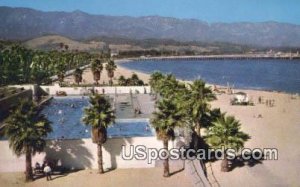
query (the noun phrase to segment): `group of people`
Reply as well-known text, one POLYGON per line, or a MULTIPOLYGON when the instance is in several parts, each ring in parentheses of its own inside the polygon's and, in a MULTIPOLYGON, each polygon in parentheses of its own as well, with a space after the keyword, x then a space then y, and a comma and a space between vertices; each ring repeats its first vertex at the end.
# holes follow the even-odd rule
MULTIPOLYGON (((267 99, 265 102, 266 106, 269 107, 273 107, 275 104, 275 100, 273 99, 267 99)), ((259 96, 258 101, 259 104, 262 104, 263 102, 263 97, 259 96)))
POLYGON ((272 99, 268 100, 266 100, 266 106, 271 107, 273 107, 275 103, 275 100, 274 99, 270 100, 272 99))

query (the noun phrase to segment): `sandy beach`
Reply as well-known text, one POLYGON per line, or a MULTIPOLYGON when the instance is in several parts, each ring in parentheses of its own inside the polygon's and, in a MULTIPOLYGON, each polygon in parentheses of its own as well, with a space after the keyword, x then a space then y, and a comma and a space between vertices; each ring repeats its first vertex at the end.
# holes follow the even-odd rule
POLYGON ((249 134, 251 138, 244 146, 251 149, 258 148, 274 148, 278 149, 278 160, 264 160, 259 163, 255 163, 252 165, 242 164, 234 168, 231 172, 225 173, 220 172, 220 160, 212 164, 213 171, 221 186, 299 186, 300 182, 299 176, 300 170, 300 164, 298 159, 300 158, 300 147, 299 149, 300 140, 299 136, 300 130, 300 98, 293 99, 290 94, 271 92, 247 90, 242 90, 245 92, 253 99, 255 106, 233 106, 229 104, 230 95, 224 94, 218 96, 218 100, 212 103, 212 107, 220 107, 222 111, 224 111, 231 115, 233 115, 241 122, 243 131, 249 134), (258 104, 258 97, 261 96, 266 99, 275 99, 275 107, 269 107, 264 104, 258 104), (262 118, 258 118, 258 114, 262 116, 262 118))

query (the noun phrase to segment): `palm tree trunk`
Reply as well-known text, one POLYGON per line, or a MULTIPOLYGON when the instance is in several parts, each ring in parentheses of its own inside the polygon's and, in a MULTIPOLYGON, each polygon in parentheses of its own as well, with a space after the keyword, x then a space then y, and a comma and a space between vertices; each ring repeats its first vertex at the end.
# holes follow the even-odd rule
POLYGON ((26 150, 26 168, 25 175, 26 175, 25 177, 26 181, 32 181, 33 179, 32 164, 31 150, 32 149, 28 148, 26 150))
POLYGON ((97 146, 98 150, 98 169, 100 174, 103 174, 104 172, 103 165, 102 150, 102 143, 98 143, 97 145, 99 146, 97 146))
POLYGON ((98 80, 97 78, 96 85, 99 85, 99 83, 101 79, 100 76, 98 80))
POLYGON ((226 157, 226 154, 224 160, 222 160, 221 167, 221 171, 224 172, 228 172, 229 170, 229 169, 228 165, 229 167, 228 160, 226 157))
POLYGON ((110 78, 110 86, 114 85, 113 84, 113 81, 111 76, 110 78))
POLYGON ((201 124, 197 122, 196 125, 196 132, 199 137, 201 137, 201 124))
POLYGON ((101 76, 100 73, 96 72, 93 72, 94 79, 96 83, 96 85, 99 85, 100 77, 101 76))
MULTIPOLYGON (((162 176, 166 177, 169 177, 170 176, 169 169, 169 158, 166 158, 164 161, 163 166, 164 164, 164 175, 162 176)), ((164 149, 168 151, 168 140, 166 139, 164 139, 163 142, 164 149)))

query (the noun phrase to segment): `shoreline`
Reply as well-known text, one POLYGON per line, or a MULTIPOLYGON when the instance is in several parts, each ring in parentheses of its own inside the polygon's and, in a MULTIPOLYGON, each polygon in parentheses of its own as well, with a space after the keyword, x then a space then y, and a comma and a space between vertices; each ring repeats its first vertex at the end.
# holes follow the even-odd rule
MULTIPOLYGON (((129 62, 133 62, 132 60, 128 59, 123 59, 121 60, 115 60, 115 63, 120 67, 125 70, 133 72, 137 74, 140 78, 143 77, 148 77, 148 79, 150 78, 151 74, 149 73, 138 70, 131 69, 126 67, 122 66, 123 63, 129 62)), ((295 95, 299 96, 300 93, 294 93, 282 91, 268 89, 252 88, 241 88, 235 87, 234 90, 245 91, 259 91, 271 93, 277 93, 291 95, 295 95)), ((205 84, 212 87, 215 85, 217 88, 222 89, 227 89, 227 87, 226 85, 222 85, 210 83, 205 81, 207 83, 205 84)), ((178 80, 182 82, 190 83, 193 81, 191 80, 183 80, 179 78, 175 78, 178 80)), ((149 80, 145 80, 141 79, 146 83, 150 82, 149 81, 149 80)))

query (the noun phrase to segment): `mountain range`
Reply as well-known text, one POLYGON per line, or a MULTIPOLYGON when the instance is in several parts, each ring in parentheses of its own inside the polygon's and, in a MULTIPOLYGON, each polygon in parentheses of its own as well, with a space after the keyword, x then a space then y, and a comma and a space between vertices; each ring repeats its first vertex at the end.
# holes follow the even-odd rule
POLYGON ((81 11, 65 12, 45 12, 27 8, 14 8, 1 6, 0 9, 0 39, 5 40, 27 40, 46 35, 60 35, 79 40, 86 40, 98 37, 120 37, 132 39, 170 39, 183 42, 188 41, 195 41, 212 43, 213 42, 224 42, 261 47, 300 47, 300 25, 290 24, 291 23, 268 22, 250 23, 252 22, 229 23, 209 23, 194 19, 180 19, 167 17, 153 16, 138 17, 118 16, 92 15, 81 11))

